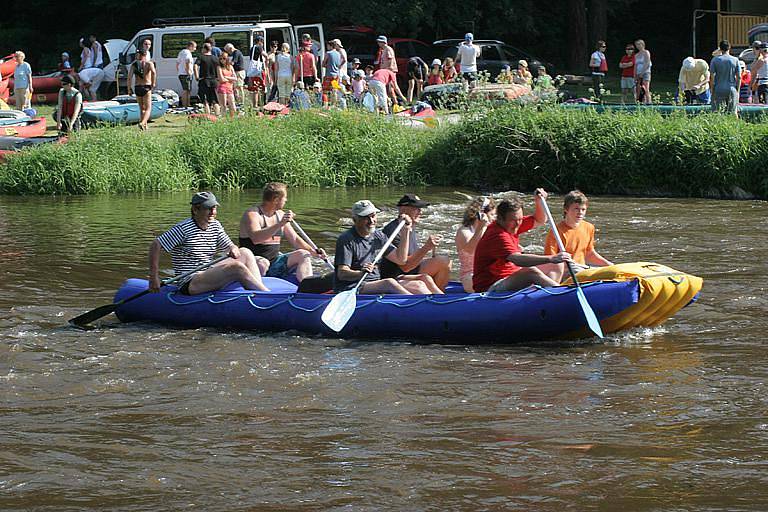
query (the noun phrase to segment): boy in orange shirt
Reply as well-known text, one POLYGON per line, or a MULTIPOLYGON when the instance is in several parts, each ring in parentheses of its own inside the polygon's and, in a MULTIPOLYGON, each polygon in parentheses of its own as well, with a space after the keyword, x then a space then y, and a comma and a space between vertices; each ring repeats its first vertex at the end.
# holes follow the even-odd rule
MULTIPOLYGON (((566 252, 570 253, 574 262, 579 265, 606 266, 613 264, 597 252, 594 247, 594 237, 595 229, 594 225, 584 220, 588 206, 588 199, 581 191, 575 190, 568 193, 564 199, 564 219, 557 224, 557 228, 563 242, 566 252)), ((558 254, 560 251, 554 236, 550 229, 545 241, 545 255, 558 254)))

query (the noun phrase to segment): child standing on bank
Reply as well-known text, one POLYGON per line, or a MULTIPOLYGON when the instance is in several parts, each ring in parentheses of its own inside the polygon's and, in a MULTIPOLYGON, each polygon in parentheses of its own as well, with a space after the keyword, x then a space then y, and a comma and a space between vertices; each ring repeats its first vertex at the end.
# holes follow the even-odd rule
MULTIPOLYGON (((602 256, 594 249, 595 242, 594 238, 595 226, 585 220, 588 204, 588 199, 581 191, 575 190, 568 193, 564 199, 564 209, 563 220, 556 225, 565 249, 571 256, 574 263, 583 266, 606 266, 614 264, 602 256)), ((554 234, 550 231, 546 237, 544 255, 551 255, 560 253, 554 234)))

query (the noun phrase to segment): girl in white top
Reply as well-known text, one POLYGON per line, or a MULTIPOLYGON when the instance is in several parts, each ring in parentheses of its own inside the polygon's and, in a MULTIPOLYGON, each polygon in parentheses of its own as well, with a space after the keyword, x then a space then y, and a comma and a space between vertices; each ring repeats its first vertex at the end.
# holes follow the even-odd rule
POLYGON ((279 98, 279 102, 285 105, 289 104, 290 97, 292 90, 293 75, 294 71, 293 64, 293 59, 290 53, 290 45, 284 42, 281 47, 281 51, 276 53, 273 68, 273 74, 276 78, 276 83, 278 90, 279 98))
POLYGON ((651 69, 652 65, 650 52, 646 48, 645 42, 641 39, 635 40, 635 46, 638 50, 635 56, 635 77, 637 90, 638 100, 642 100, 643 104, 651 104, 650 84, 651 76, 651 69))
POLYGON ((84 38, 81 38, 79 42, 82 49, 81 54, 81 61, 80 65, 79 70, 87 69, 93 67, 92 52, 84 38))
POLYGON ((487 227, 495 218, 495 201, 491 198, 477 197, 466 207, 461 224, 455 236, 456 243, 460 266, 460 281, 466 293, 473 293, 473 267, 475 250, 487 227))

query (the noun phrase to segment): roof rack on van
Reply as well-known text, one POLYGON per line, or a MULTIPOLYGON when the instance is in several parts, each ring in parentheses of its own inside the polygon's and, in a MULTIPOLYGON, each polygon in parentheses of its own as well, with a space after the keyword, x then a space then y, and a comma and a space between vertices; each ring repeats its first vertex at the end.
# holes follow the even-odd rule
POLYGON ((157 18, 153 20, 153 26, 158 27, 165 27, 177 25, 210 25, 233 24, 251 23, 274 22, 285 22, 289 20, 288 14, 280 13, 269 14, 215 16, 186 17, 168 18, 157 18))

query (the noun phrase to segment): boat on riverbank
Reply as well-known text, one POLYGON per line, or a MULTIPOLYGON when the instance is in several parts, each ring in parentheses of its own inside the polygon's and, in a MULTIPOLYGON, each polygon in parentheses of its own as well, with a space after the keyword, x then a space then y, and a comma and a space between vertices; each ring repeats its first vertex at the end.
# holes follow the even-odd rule
MULTIPOLYGON (((426 343, 491 344, 510 344, 552 339, 565 340, 591 337, 573 285, 548 288, 531 287, 517 292, 501 293, 464 293, 457 283, 452 284, 445 295, 358 295, 355 314, 340 333, 333 332, 321 321, 321 315, 334 295, 298 293, 296 285, 280 279, 265 278, 265 283, 272 291, 266 293, 245 290, 238 286, 229 286, 223 290, 193 296, 181 295, 175 286, 165 286, 160 293, 148 294, 119 306, 115 313, 122 322, 143 321, 184 328, 208 327, 266 332, 299 331, 307 334, 344 338, 402 340, 426 343)), ((702 287, 702 279, 664 266, 651 263, 630 263, 582 271, 579 275, 583 290, 605 333, 661 324, 695 299, 702 287)), ((145 279, 128 279, 114 296, 117 302, 148 289, 145 279)))
POLYGON ((0 119, 0 136, 34 137, 38 137, 44 135, 46 131, 46 121, 45 117, 30 118, 30 117, 15 119, 0 119))
MULTIPOLYGON (((83 110, 81 116, 81 122, 87 126, 99 124, 134 124, 138 123, 140 114, 139 107, 134 98, 133 102, 109 101, 86 103, 83 104, 83 110)), ((150 117, 150 121, 161 117, 165 114, 169 107, 168 101, 158 95, 153 95, 152 107, 150 117)))

